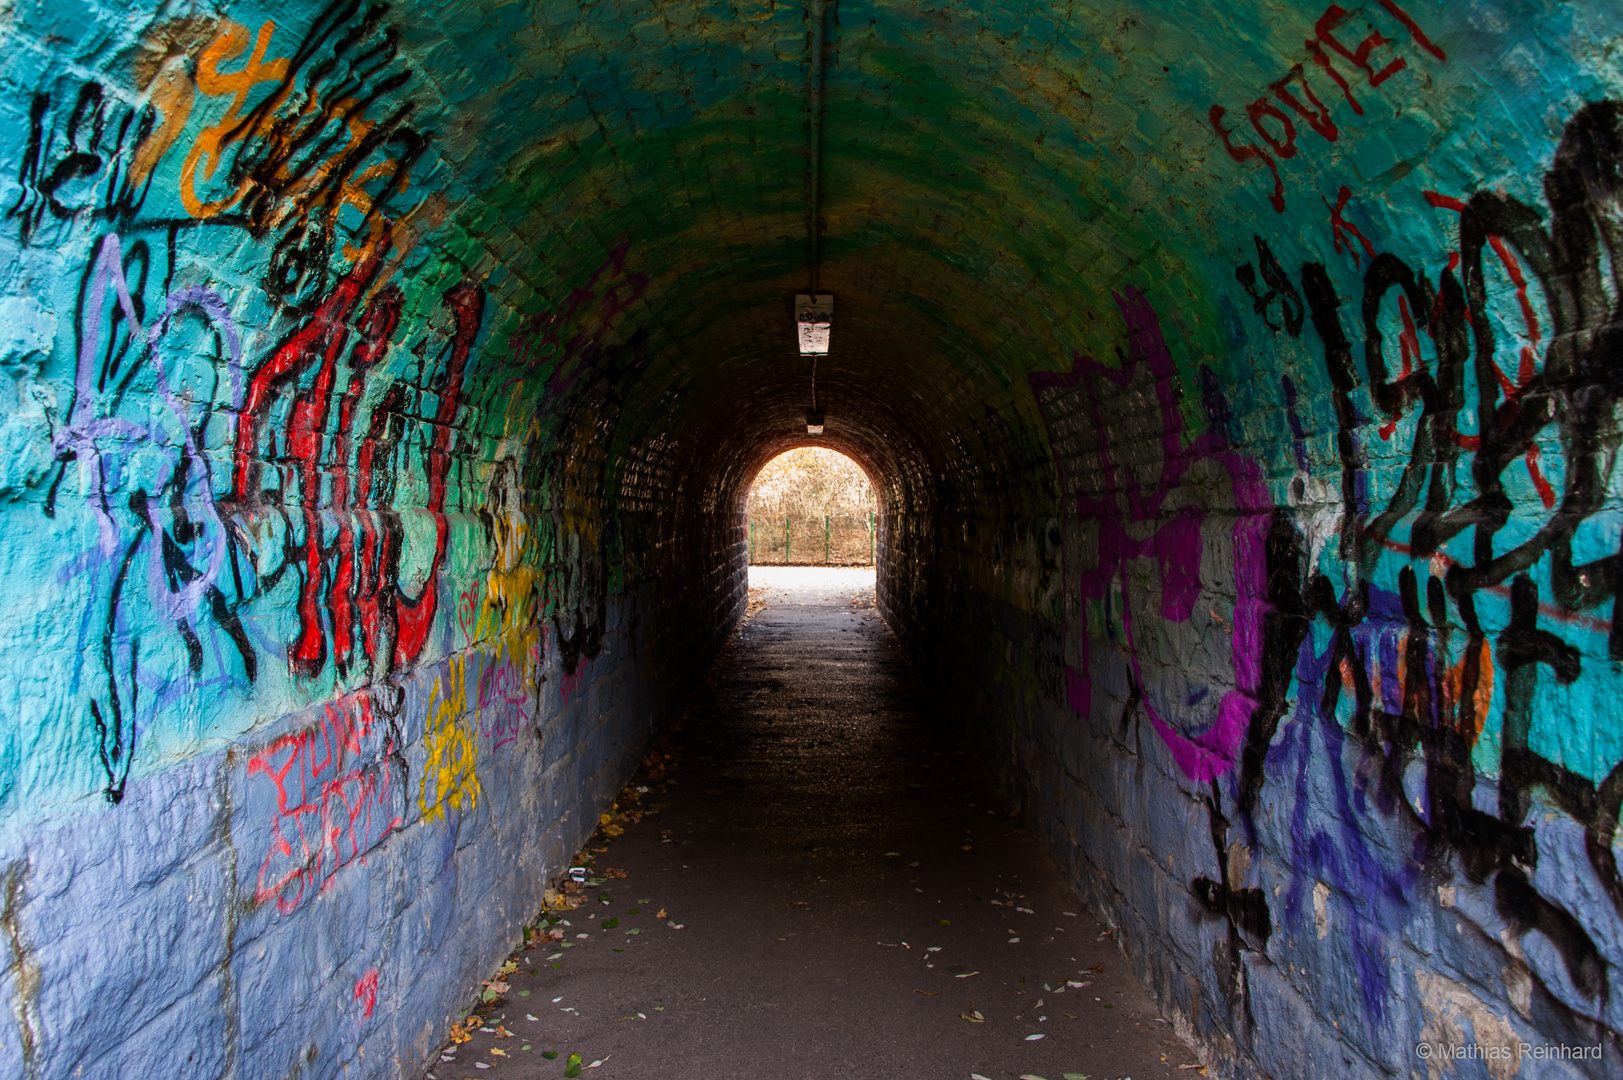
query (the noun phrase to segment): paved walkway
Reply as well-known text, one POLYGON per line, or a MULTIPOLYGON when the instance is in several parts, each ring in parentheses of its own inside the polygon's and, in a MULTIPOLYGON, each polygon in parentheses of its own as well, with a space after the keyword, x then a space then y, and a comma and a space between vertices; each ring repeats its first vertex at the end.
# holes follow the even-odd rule
POLYGON ((608 837, 598 839, 586 902, 550 926, 564 941, 522 951, 468 1040, 447 1050, 429 1074, 438 1080, 566 1077, 576 1053, 583 1078, 792 1080, 844 1076, 918 1078, 1088 1077, 1094 1080, 1198 1075, 1178 1068, 1196 1061, 1132 979, 1114 943, 1083 910, 1046 857, 979 778, 973 759, 955 747, 920 707, 915 675, 874 610, 872 570, 754 568, 751 614, 682 725, 632 782, 608 837))

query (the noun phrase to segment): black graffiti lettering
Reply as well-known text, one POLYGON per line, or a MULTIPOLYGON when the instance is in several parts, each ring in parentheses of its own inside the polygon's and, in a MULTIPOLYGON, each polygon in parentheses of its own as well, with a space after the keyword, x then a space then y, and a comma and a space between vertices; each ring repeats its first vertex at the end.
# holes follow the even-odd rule
POLYGON ((1268 293, 1257 292, 1257 273, 1250 263, 1241 264, 1235 271, 1235 275, 1252 301, 1254 310, 1269 328, 1275 332, 1284 329, 1294 336, 1299 336, 1303 324, 1304 314, 1301 296, 1263 239, 1253 235, 1263 281, 1268 287, 1268 293), (1284 323, 1283 327, 1276 324, 1268 317, 1269 309, 1277 300, 1284 323))

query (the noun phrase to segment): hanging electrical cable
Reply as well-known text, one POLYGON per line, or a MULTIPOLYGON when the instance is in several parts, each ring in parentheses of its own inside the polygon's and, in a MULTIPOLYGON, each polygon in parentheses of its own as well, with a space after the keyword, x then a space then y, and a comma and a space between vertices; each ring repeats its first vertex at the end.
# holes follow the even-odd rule
POLYGON ((801 355, 812 355, 811 407, 806 416, 807 434, 822 435, 824 427, 823 413, 816 406, 816 357, 828 353, 831 333, 833 296, 817 292, 820 285, 820 187, 824 69, 824 48, 829 0, 809 0, 810 29, 808 199, 807 222, 811 292, 795 296, 797 330, 801 355))

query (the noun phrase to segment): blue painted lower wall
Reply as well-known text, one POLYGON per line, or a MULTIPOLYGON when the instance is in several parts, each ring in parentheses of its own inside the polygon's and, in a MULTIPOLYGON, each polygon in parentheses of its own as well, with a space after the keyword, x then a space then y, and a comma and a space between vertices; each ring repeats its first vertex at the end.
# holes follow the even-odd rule
POLYGON ((681 659, 642 638, 653 586, 609 601, 603 651, 569 679, 551 655, 538 693, 500 682, 501 658, 481 649, 458 653, 384 688, 362 691, 262 727, 253 739, 131 782, 117 812, 67 816, 5 834, 0 851, 4 897, 0 997, 21 1004, 16 1024, 0 1027, 0 1075, 31 1078, 392 1077, 414 1074, 540 908, 544 892, 580 847, 663 723, 700 654, 681 659), (435 768, 463 766, 458 793, 423 814, 423 791, 439 782, 435 768), (673 664, 642 667, 662 652, 673 664))

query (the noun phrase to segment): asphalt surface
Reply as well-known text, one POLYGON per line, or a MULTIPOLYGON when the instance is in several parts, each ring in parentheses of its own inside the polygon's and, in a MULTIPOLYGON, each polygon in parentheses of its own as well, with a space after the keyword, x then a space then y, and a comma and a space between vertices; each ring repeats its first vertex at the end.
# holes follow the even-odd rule
POLYGON ((623 794, 607 830, 594 840, 585 903, 537 925, 563 934, 563 941, 520 950, 464 1042, 447 1046, 428 1073, 435 1080, 497 1080, 565 1077, 576 1053, 582 1078, 681 1078, 970 1077, 1110 1080, 1198 1075, 1196 1061, 1131 976, 1114 941, 1084 909, 1035 842, 988 787, 974 759, 952 743, 924 708, 916 675, 872 606, 873 571, 754 568, 750 613, 680 726, 647 761, 623 794))

